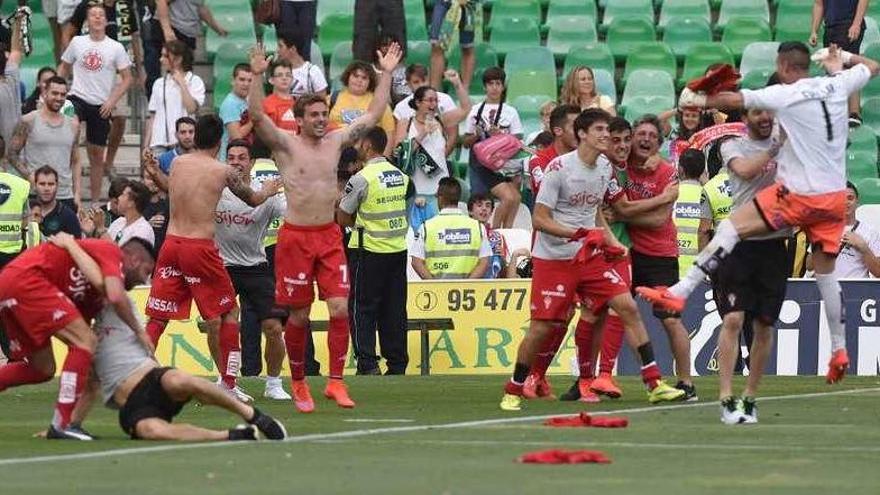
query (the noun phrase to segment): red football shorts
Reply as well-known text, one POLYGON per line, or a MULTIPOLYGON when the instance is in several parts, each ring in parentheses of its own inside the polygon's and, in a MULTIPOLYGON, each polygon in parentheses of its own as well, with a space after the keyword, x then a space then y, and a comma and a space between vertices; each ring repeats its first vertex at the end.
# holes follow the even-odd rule
POLYGON ((814 195, 803 195, 791 192, 779 182, 760 191, 755 198, 756 205, 765 222, 775 230, 798 226, 802 228, 812 244, 819 244, 824 253, 835 255, 839 252, 841 240, 845 226, 846 194, 844 190, 814 195))
POLYGON ((203 319, 209 320, 222 316, 235 308, 235 291, 213 239, 197 239, 168 235, 162 246, 157 260, 146 310, 147 317, 165 320, 180 320, 189 318, 191 303, 193 298, 203 319))
POLYGON ((545 260, 533 257, 533 275, 531 287, 531 318, 536 320, 555 321, 567 321, 570 306, 579 299, 583 308, 594 313, 602 310, 609 300, 620 294, 629 292, 628 276, 618 270, 622 263, 618 261, 609 263, 602 255, 592 256, 586 263, 575 263, 570 260, 545 260))
POLYGON ((285 222, 279 230, 275 261, 276 282, 275 297, 276 304, 280 306, 300 308, 310 305, 314 300, 314 282, 317 281, 320 299, 325 300, 331 298, 348 297, 350 287, 347 262, 344 250, 342 233, 340 227, 334 223, 315 226, 296 226, 285 222))
POLYGON ((8 268, 0 272, 0 318, 9 339, 12 360, 19 360, 31 355, 35 352, 50 345, 50 337, 78 318, 82 318, 81 314, 72 301, 55 286, 45 279, 35 270, 8 268))

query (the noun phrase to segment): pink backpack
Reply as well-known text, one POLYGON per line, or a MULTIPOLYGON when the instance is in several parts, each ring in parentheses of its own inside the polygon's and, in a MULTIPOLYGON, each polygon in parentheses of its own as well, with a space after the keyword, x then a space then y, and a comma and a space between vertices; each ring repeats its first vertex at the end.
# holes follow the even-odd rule
POLYGON ((518 154, 523 147, 522 143, 516 136, 509 134, 498 134, 475 144, 472 149, 478 162, 483 166, 488 169, 496 172, 503 168, 506 162, 518 154))

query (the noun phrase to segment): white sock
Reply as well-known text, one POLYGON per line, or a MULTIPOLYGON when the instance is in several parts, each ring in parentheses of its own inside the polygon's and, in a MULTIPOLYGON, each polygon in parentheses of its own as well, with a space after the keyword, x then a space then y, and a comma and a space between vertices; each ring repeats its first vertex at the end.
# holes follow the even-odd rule
POLYGON ((266 381, 266 388, 270 388, 280 386, 282 385, 282 382, 280 376, 267 376, 266 381))
POLYGON ((719 223, 717 230, 711 242, 698 254, 695 264, 691 266, 685 276, 679 282, 669 289, 675 296, 687 298, 706 277, 704 269, 714 273, 720 260, 730 254, 735 246, 740 240, 735 227, 728 218, 719 223), (719 257, 718 250, 722 251, 719 257))
POLYGON ((829 328, 831 340, 831 348, 833 352, 846 347, 846 340, 844 320, 844 312, 842 300, 842 291, 837 278, 832 274, 820 274, 816 273, 816 283, 825 306, 826 320, 829 328))

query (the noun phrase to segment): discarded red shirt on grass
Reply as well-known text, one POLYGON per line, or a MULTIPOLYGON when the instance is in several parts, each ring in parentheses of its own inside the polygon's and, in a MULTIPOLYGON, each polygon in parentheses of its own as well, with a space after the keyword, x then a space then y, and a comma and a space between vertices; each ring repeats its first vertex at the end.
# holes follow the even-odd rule
POLYGON ((628 419, 624 417, 602 416, 592 417, 586 412, 582 412, 577 416, 563 416, 550 418, 543 424, 553 427, 589 427, 612 428, 623 428, 628 426, 628 419))
POLYGON ((567 451, 556 449, 531 452, 524 454, 516 460, 521 463, 554 464, 600 463, 611 463, 611 460, 602 451, 582 450, 567 451))

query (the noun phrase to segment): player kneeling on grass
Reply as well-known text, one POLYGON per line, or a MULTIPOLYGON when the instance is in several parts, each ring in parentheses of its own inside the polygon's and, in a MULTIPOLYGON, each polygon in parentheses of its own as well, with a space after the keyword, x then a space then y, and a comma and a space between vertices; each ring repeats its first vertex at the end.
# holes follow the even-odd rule
POLYGON ((286 431, 281 423, 257 409, 238 400, 213 383, 170 367, 160 367, 139 339, 119 317, 112 308, 106 308, 97 318, 94 327, 98 340, 94 363, 104 402, 110 408, 119 409, 119 422, 122 429, 134 439, 195 441, 244 440, 257 440, 257 430, 268 439, 281 440, 286 437, 286 431), (239 416, 250 424, 226 430, 211 430, 188 424, 173 424, 172 420, 192 398, 204 405, 217 406, 239 416))

